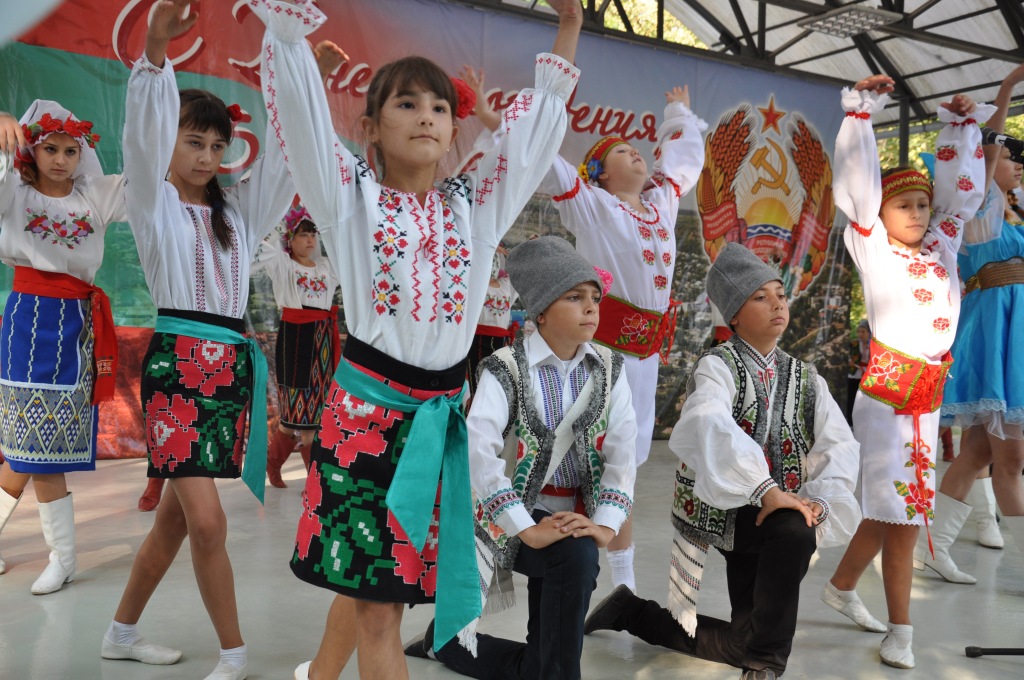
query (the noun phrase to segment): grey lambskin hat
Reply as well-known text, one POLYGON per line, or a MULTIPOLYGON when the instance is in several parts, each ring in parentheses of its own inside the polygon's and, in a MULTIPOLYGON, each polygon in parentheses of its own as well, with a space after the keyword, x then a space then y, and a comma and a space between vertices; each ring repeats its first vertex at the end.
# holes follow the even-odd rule
POLYGON ((519 295, 529 317, 534 320, 558 298, 581 283, 592 282, 601 290, 602 282, 594 267, 581 256, 567 240, 556 236, 543 236, 523 243, 510 250, 506 263, 506 269, 513 287, 519 295))
POLYGON ((707 275, 706 286, 708 296, 719 310, 728 325, 748 298, 768 281, 782 280, 779 272, 765 263, 745 246, 735 243, 729 243, 719 252, 707 275))

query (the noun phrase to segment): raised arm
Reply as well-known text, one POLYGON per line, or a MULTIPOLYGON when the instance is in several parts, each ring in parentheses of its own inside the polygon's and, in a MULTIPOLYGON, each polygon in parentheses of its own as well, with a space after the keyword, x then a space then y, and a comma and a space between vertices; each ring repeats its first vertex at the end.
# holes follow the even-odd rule
MULTIPOLYGON (((882 110, 889 98, 887 93, 893 90, 893 80, 882 74, 859 81, 853 88, 844 88, 842 92, 842 104, 845 116, 836 140, 835 159, 834 195, 836 204, 851 221, 850 227, 858 237, 868 238, 873 235, 880 239, 887 239, 884 230, 878 228, 879 234, 873 234, 873 225, 878 219, 882 196, 880 163, 872 123, 872 115, 882 110)), ((848 243, 856 238, 852 235, 847 238, 848 243)))
MULTIPOLYGON (((17 150, 25 146, 26 142, 23 130, 17 119, 11 114, 4 112, 0 112, 0 153, 5 154, 12 160, 17 150)), ((0 174, 0 217, 6 212, 14 194, 14 188, 20 180, 13 168, 5 165, 7 171, 0 174)))
POLYGON ((691 110, 688 86, 676 87, 666 93, 666 104, 663 122, 658 131, 658 143, 654 151, 654 160, 651 179, 657 190, 649 190, 648 195, 670 213, 677 211, 680 197, 688 193, 696 183, 704 164, 705 147, 702 133, 708 128, 707 123, 695 115, 691 110))
POLYGON ((323 13, 308 0, 297 0, 295 4, 265 0, 255 0, 249 4, 267 26, 261 54, 262 88, 274 137, 281 148, 296 189, 321 233, 330 231, 356 208, 357 173, 354 158, 337 139, 316 59, 305 38, 325 21, 323 13))

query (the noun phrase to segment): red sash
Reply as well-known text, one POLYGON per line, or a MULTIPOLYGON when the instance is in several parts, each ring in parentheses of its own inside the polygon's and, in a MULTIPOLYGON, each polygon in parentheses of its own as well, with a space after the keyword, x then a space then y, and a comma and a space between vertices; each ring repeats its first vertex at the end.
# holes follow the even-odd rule
MULTIPOLYGON (((870 359, 861 379, 860 390, 868 396, 893 407, 896 415, 911 415, 913 419, 913 443, 909 446, 911 452, 907 467, 914 467, 919 493, 926 488, 924 477, 934 468, 934 463, 928 455, 931 451, 921 438, 919 418, 921 414, 933 412, 941 406, 945 381, 952 362, 952 355, 947 350, 939 364, 931 364, 924 359, 903 353, 872 338, 870 342, 870 359)), ((897 491, 908 499, 908 503, 922 506, 929 547, 934 560, 934 552, 930 533, 928 512, 933 508, 932 498, 918 498, 915 504, 909 490, 897 487, 897 491)))
POLYGON ((341 357, 341 349, 340 334, 337 322, 338 306, 333 306, 328 310, 320 309, 290 308, 286 307, 282 309, 282 321, 294 324, 316 323, 322 321, 327 321, 330 327, 329 332, 331 336, 332 348, 332 364, 331 373, 336 369, 341 357))
POLYGON ((601 320, 593 340, 616 351, 645 359, 657 353, 661 354, 662 363, 668 364, 668 355, 674 341, 679 306, 682 302, 671 299, 668 310, 664 314, 637 307, 622 299, 611 295, 606 295, 602 298, 601 309, 601 320))
POLYGON ((60 299, 89 299, 92 307, 92 327, 94 339, 93 365, 94 377, 92 403, 97 404, 102 401, 112 400, 114 396, 118 351, 115 329, 109 298, 102 289, 68 274, 42 271, 26 266, 16 266, 12 288, 13 292, 60 299))
POLYGON ((491 337, 504 337, 510 339, 514 339, 516 331, 518 328, 518 323, 513 323, 509 328, 505 328, 494 326, 480 324, 476 326, 475 334, 491 337))

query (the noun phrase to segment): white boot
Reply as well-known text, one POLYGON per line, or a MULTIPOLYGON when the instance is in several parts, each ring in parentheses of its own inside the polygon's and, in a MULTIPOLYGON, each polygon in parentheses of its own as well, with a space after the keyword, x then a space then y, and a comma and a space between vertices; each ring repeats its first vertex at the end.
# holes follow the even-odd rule
POLYGON ((996 507, 991 478, 984 478, 975 481, 965 500, 972 508, 970 518, 977 522, 978 534, 978 543, 985 547, 1001 550, 1004 546, 1004 541, 995 515, 996 507))
MULTIPOLYGON (((0 532, 1 532, 18 504, 20 499, 11 496, 4 490, 0 488, 0 532)), ((6 564, 0 556, 0 574, 4 574, 6 570, 6 564)))
POLYGON ((926 566, 932 569, 947 581, 955 583, 972 584, 977 582, 976 578, 959 570, 948 554, 948 550, 955 540, 971 510, 970 506, 942 493, 936 493, 935 518, 930 524, 930 530, 935 556, 933 560, 929 551, 927 532, 921 530, 914 553, 914 568, 921 570, 926 566))
POLYGON ((69 492, 64 498, 47 503, 38 504, 44 539, 51 551, 49 557, 49 565, 31 587, 31 592, 37 595, 51 593, 60 590, 64 583, 71 582, 74 578, 77 566, 75 555, 75 532, 72 496, 69 492))

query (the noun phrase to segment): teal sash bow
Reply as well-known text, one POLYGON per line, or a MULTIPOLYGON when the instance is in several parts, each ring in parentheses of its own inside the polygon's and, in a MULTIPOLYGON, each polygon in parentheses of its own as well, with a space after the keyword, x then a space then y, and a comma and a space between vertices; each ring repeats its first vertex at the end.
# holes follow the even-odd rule
POLYGON ((348 360, 342 358, 334 377, 342 388, 361 400, 391 410, 415 414, 406 442, 386 498, 387 505, 417 550, 422 552, 428 534, 439 481, 443 475, 441 495, 434 638, 434 648, 439 649, 479 615, 482 607, 475 551, 473 508, 469 479, 467 430, 461 406, 462 392, 452 396, 439 396, 423 401, 398 391, 355 368, 348 360))
POLYGON ((179 335, 226 344, 245 345, 250 356, 253 373, 249 433, 243 470, 242 479, 260 502, 264 502, 268 434, 267 429, 267 392, 268 371, 266 359, 255 340, 223 327, 192 320, 167 316, 158 316, 155 332, 179 335))

